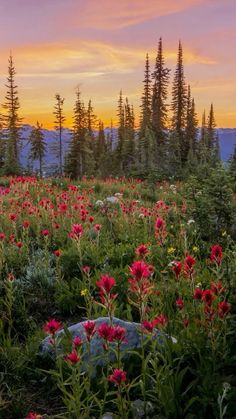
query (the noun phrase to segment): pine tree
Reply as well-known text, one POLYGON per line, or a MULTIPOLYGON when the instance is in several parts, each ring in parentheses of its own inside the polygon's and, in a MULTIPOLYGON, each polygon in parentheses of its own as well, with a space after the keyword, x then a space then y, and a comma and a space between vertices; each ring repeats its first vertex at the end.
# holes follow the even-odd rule
POLYGON ((85 171, 87 175, 93 175, 95 170, 96 162, 96 143, 95 139, 94 130, 96 122, 96 114, 95 116, 94 111, 91 100, 90 99, 89 101, 85 118, 86 118, 86 132, 85 137, 86 143, 86 147, 87 153, 86 151, 84 166, 85 164, 85 171))
POLYGON ((175 69, 174 78, 172 92, 172 104, 171 106, 173 114, 172 119, 172 133, 174 138, 176 142, 176 158, 179 159, 179 155, 181 160, 180 162, 182 166, 186 161, 186 154, 185 147, 184 134, 186 118, 187 92, 184 74, 183 59, 183 54, 182 45, 180 41, 179 43, 177 62, 176 71, 175 69))
POLYGON ((76 94, 76 100, 74 108, 73 124, 72 137, 71 142, 68 153, 65 160, 65 172, 73 178, 80 178, 84 175, 85 171, 85 163, 86 143, 86 111, 83 103, 81 99, 81 94, 79 89, 77 89, 76 94))
POLYGON ((4 167, 5 155, 5 141, 3 127, 3 120, 1 115, 0 117, 0 170, 4 167))
POLYGON ((30 159, 33 160, 39 160, 39 170, 40 176, 42 179, 42 172, 43 158, 45 157, 46 151, 46 143, 44 137, 44 135, 42 129, 42 124, 41 126, 37 120, 37 122, 36 127, 33 127, 29 138, 31 147, 30 152, 30 159))
POLYGON ((229 164, 229 173, 234 181, 235 183, 236 181, 236 144, 234 147, 234 151, 232 155, 230 157, 228 162, 229 164))
POLYGON ((124 109, 123 98, 122 89, 120 92, 118 103, 118 108, 117 112, 118 120, 117 143, 117 145, 115 151, 115 166, 118 173, 119 174, 123 173, 124 165, 123 159, 124 147, 125 126, 125 120, 124 109))
POLYGON ((63 173, 63 157, 62 136, 64 127, 64 123, 66 119, 63 111, 64 99, 65 98, 61 98, 60 94, 56 94, 55 96, 56 102, 54 109, 55 109, 53 113, 55 115, 55 119, 54 124, 55 122, 55 129, 58 134, 58 144, 56 148, 57 148, 57 154, 59 161, 59 173, 61 177, 63 173))
POLYGON ((216 129, 216 123, 215 119, 214 112, 213 104, 211 104, 208 118, 207 129, 207 142, 209 157, 209 161, 212 166, 216 166, 219 163, 220 159, 220 155, 219 140, 218 135, 216 129))
POLYGON ((144 84, 142 97, 141 102, 140 128, 138 142, 138 154, 139 166, 142 171, 146 172, 152 168, 153 168, 154 156, 155 156, 154 143, 155 143, 154 132, 152 128, 151 113, 151 105, 152 101, 151 88, 151 77, 150 72, 149 57, 147 53, 146 57, 144 79, 143 84, 144 84))
POLYGON ((162 37, 159 39, 157 55, 154 70, 152 76, 154 82, 152 96, 152 125, 154 129, 156 140, 156 146, 157 152, 156 161, 159 166, 163 160, 165 152, 165 143, 167 135, 167 116, 168 108, 166 103, 168 94, 168 88, 170 68, 165 67, 165 62, 163 54, 162 43, 162 37))
POLYGON ((7 90, 4 107, 6 111, 6 115, 4 115, 5 141, 6 147, 4 163, 3 170, 6 175, 14 175, 19 174, 20 170, 19 151, 19 145, 21 138, 21 123, 22 119, 19 117, 18 112, 20 107, 18 95, 18 87, 15 83, 15 77, 16 71, 13 62, 12 55, 10 55, 9 60, 8 70, 7 85, 6 83, 7 90))
POLYGON ((124 141, 124 157, 123 155, 124 161, 124 173, 128 175, 130 174, 131 169, 134 165, 135 157, 135 119, 133 105, 132 107, 129 103, 128 98, 126 98, 125 105, 125 120, 124 141))
POLYGON ((209 160, 208 151, 207 135, 206 116, 205 109, 202 115, 202 123, 200 135, 199 144, 199 161, 201 165, 205 165, 208 161, 209 160))
POLYGON ((106 152, 105 145, 105 140, 104 125, 102 121, 100 119, 99 123, 98 136, 97 135, 96 146, 96 159, 97 167, 96 165, 97 171, 101 174, 102 172, 104 159, 105 157, 105 150, 106 152))
POLYGON ((196 166, 197 162, 197 153, 198 155, 197 146, 198 124, 197 115, 196 115, 194 99, 191 97, 191 93, 190 86, 188 86, 187 106, 186 117, 185 140, 184 138, 185 154, 184 156, 185 160, 188 160, 188 165, 189 167, 194 166, 196 166))

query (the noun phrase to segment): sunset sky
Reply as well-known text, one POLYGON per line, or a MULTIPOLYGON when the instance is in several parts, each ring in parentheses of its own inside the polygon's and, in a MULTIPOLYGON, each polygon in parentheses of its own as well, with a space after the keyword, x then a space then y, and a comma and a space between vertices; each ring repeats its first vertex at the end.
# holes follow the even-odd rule
POLYGON ((75 99, 75 90, 79 85, 85 103, 91 98, 94 106, 96 115, 108 125, 111 118, 116 119, 116 107, 120 88, 128 97, 138 115, 141 95, 145 56, 148 51, 153 67, 158 40, 162 36, 166 64, 174 71, 179 38, 183 43, 186 81, 191 84, 199 115, 213 103, 218 127, 236 127, 236 0, 72 0, 0 0, 0 103, 4 102, 8 55, 12 52, 17 73, 16 80, 19 87, 19 95, 22 115, 25 123, 35 124, 38 119, 46 127, 51 128, 53 124, 54 95, 59 92, 65 99, 65 110, 67 118, 67 126, 71 125, 72 111, 75 99))

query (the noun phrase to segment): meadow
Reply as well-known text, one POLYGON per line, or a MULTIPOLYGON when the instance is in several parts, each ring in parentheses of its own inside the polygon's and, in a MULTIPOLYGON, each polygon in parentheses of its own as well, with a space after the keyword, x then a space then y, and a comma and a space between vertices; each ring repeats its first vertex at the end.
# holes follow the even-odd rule
POLYGON ((1 419, 80 418, 101 418, 110 411, 110 418, 236 418, 235 340, 236 194, 235 185, 224 169, 212 169, 209 176, 201 182, 193 176, 184 182, 151 182, 134 179, 83 179, 79 181, 64 179, 37 179, 33 177, 1 177, 0 182, 0 384, 0 415, 1 419), (126 329, 112 323, 114 317, 139 324, 140 347, 122 351, 122 346, 127 340, 126 329), (94 372, 90 361, 86 370, 81 367, 97 335, 103 343, 101 357, 105 362, 94 372), (84 320, 84 333, 72 338, 67 327, 84 320), (47 355, 40 353, 40 344, 48 335, 50 349, 47 355), (109 318, 109 323, 96 328, 94 320, 105 316, 109 318), (56 333, 64 328, 64 335, 56 333))

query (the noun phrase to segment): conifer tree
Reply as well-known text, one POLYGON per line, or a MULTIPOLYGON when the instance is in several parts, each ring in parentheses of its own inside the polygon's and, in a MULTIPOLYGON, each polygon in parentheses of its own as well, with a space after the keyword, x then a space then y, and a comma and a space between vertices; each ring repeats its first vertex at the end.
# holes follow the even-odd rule
POLYGON ((141 171, 147 172, 149 169, 153 168, 154 157, 155 153, 155 144, 154 133, 152 128, 151 113, 151 105, 152 101, 151 88, 151 76, 150 71, 149 58, 148 54, 146 55, 145 70, 143 84, 144 84, 142 97, 141 102, 140 128, 138 142, 138 158, 140 165, 141 171))
POLYGON ((21 122, 22 120, 19 116, 18 112, 20 107, 18 95, 18 87, 15 83, 15 77, 16 71, 13 63, 12 54, 9 58, 7 85, 6 83, 7 91, 5 98, 5 102, 4 106, 6 113, 4 116, 5 140, 6 147, 4 163, 3 170, 6 175, 15 175, 20 172, 19 149, 20 142, 21 138, 21 122))
POLYGON ((81 94, 79 89, 77 89, 76 94, 76 100, 74 108, 73 123, 72 137, 70 146, 65 161, 65 172, 73 178, 80 178, 84 175, 85 171, 85 165, 86 143, 86 111, 83 103, 81 99, 81 94))
POLYGON ((201 165, 204 164, 206 164, 208 161, 208 152, 207 133, 206 116, 205 109, 202 115, 202 122, 200 134, 199 147, 199 161, 201 165))
POLYGON ((96 121, 96 114, 95 116, 94 111, 91 100, 90 99, 89 101, 85 118, 86 118, 86 133, 85 137, 86 145, 85 164, 85 171, 87 175, 93 175, 95 170, 96 160, 96 144, 94 132, 96 121))
POLYGON ((126 175, 130 174, 131 169, 134 165, 135 157, 135 119, 133 105, 132 107, 129 103, 128 98, 126 98, 125 105, 125 120, 124 141, 124 171, 126 175))
POLYGON ((207 143, 209 156, 209 160, 212 166, 214 166, 218 164, 220 160, 219 140, 218 135, 216 129, 216 125, 214 113, 213 104, 211 104, 208 118, 207 129, 207 143))
POLYGON ((43 157, 44 159, 46 152, 46 143, 44 137, 44 135, 42 129, 42 125, 40 125, 38 121, 36 125, 32 130, 29 138, 31 147, 30 152, 30 159, 33 160, 38 160, 39 162, 39 168, 40 178, 42 178, 43 157))
POLYGON ((100 119, 99 123, 97 140, 96 141, 96 161, 97 167, 96 165, 97 170, 100 175, 103 175, 104 171, 104 165, 106 150, 106 143, 104 129, 104 125, 102 121, 100 119))
POLYGON ((185 80, 183 62, 183 53, 182 46, 181 42, 179 42, 177 62, 176 69, 174 74, 174 78, 172 92, 172 104, 171 106, 173 115, 172 118, 172 138, 176 143, 175 148, 172 140, 171 146, 176 153, 176 157, 178 160, 180 155, 180 164, 183 165, 186 161, 186 154, 185 147, 184 134, 186 119, 187 93, 186 85, 185 80))
POLYGON ((236 182, 236 145, 234 147, 234 151, 233 153, 230 157, 228 162, 229 164, 229 173, 235 182, 236 182))
POLYGON ((66 119, 63 111, 64 99, 65 98, 61 98, 60 94, 55 94, 56 103, 54 107, 54 111, 53 113, 55 116, 55 122, 54 120, 55 125, 55 129, 58 134, 58 144, 56 148, 57 149, 57 153, 56 153, 59 160, 59 173, 61 177, 63 173, 63 157, 62 136, 64 127, 64 123, 66 119))
POLYGON ((198 138, 198 122, 196 113, 195 108, 195 103, 194 99, 192 99, 191 104, 191 106, 189 110, 186 125, 186 136, 188 140, 189 144, 188 149, 188 164, 191 168, 191 166, 196 167, 199 160, 198 138))
POLYGON ((157 154, 156 159, 157 164, 160 165, 164 157, 164 153, 165 145, 167 134, 167 114, 168 110, 166 102, 167 101, 168 91, 167 92, 168 86, 170 73, 170 69, 165 66, 165 62, 163 54, 162 43, 162 37, 159 39, 157 55, 154 70, 152 76, 154 84, 153 83, 152 102, 152 125, 154 129, 156 141, 157 154))
POLYGON ((185 137, 184 140, 184 158, 187 162, 188 159, 188 165, 189 167, 194 166, 196 166, 197 162, 197 142, 198 128, 198 124, 197 117, 195 109, 195 104, 194 100, 191 96, 191 93, 190 86, 188 86, 187 104, 186 117, 185 137))
POLYGON ((125 126, 125 118, 124 109, 123 98, 122 89, 120 92, 118 103, 118 108, 117 112, 118 120, 117 143, 117 145, 115 151, 115 165, 117 170, 119 174, 123 173, 124 165, 123 159, 124 147, 125 126))
POLYGON ((5 155, 5 141, 3 127, 3 123, 2 116, 0 116, 0 170, 4 167, 5 155))

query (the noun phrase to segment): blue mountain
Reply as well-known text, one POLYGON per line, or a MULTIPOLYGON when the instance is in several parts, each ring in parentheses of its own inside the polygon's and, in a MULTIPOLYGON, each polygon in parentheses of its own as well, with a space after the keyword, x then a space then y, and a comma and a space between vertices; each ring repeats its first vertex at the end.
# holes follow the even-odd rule
MULTIPOLYGON (((47 146, 47 151, 46 156, 44 160, 44 168, 46 173, 51 173, 56 172, 58 164, 58 160, 55 153, 56 146, 58 137, 56 132, 53 130, 43 129, 45 139, 47 146)), ((227 128, 221 128, 217 130, 219 138, 220 145, 220 149, 221 157, 222 161, 226 162, 233 153, 236 145, 236 128, 231 129, 227 128)), ((37 171, 38 167, 38 162, 33 162, 29 163, 29 159, 28 158, 30 150, 30 145, 29 138, 32 128, 30 125, 24 125, 22 132, 22 145, 20 155, 20 160, 23 167, 28 168, 30 163, 32 168, 37 171)), ((63 129, 63 157, 65 157, 69 147, 71 133, 69 129, 63 129)), ((114 127, 113 131, 114 137, 114 144, 116 141, 117 131, 114 127)), ((106 128, 104 133, 109 133, 110 129, 106 128)))

